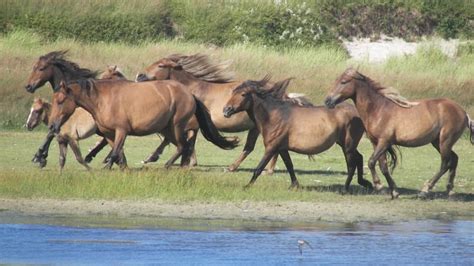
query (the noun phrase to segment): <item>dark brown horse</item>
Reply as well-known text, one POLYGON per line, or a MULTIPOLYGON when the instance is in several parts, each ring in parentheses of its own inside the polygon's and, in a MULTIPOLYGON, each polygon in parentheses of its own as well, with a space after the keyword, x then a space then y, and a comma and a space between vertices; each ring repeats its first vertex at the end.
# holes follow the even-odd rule
POLYGON ((264 88, 269 79, 264 79, 260 81, 246 81, 233 90, 231 97, 223 109, 223 116, 230 117, 244 111, 254 120, 257 128, 263 137, 266 152, 255 170, 247 187, 253 184, 271 158, 276 154, 280 154, 291 177, 291 188, 299 185, 293 168, 293 164, 288 151, 292 151, 303 154, 311 155, 320 153, 330 148, 336 143, 341 147, 346 159, 348 174, 344 189, 348 190, 353 176, 357 168, 358 180, 359 184, 371 190, 372 184, 363 178, 363 157, 356 149, 365 130, 354 106, 347 104, 342 105, 335 109, 329 110, 324 107, 301 107, 281 100, 281 96, 288 84, 288 80, 278 82, 269 90, 264 88))
MULTIPOLYGON (((203 105, 187 90, 180 83, 173 81, 158 81, 138 83, 127 81, 111 81, 99 80, 95 81, 90 79, 69 84, 61 83, 59 91, 54 94, 50 128, 57 133, 61 126, 74 111, 77 105, 87 110, 93 117, 99 129, 113 147, 111 158, 107 165, 109 169, 115 161, 122 161, 123 146, 127 135, 141 136, 156 133, 160 133, 177 146, 177 151, 164 166, 169 167, 178 157, 189 158, 190 149, 185 128, 192 116, 196 115, 204 136, 213 143, 221 148, 228 149, 234 148, 237 143, 229 141, 220 135, 211 120, 209 115, 203 105)), ((189 164, 182 159, 181 166, 189 164)))
MULTIPOLYGON (((137 74, 136 81, 159 80, 175 80, 185 85, 191 92, 197 98, 205 105, 210 112, 212 120, 218 129, 223 132, 240 132, 249 130, 244 148, 242 152, 235 162, 228 167, 228 171, 235 171, 246 157, 253 151, 259 133, 253 122, 245 112, 238 113, 228 119, 223 116, 222 111, 224 105, 232 95, 232 90, 242 83, 242 81, 235 81, 233 72, 228 70, 229 62, 219 63, 213 63, 207 55, 197 54, 190 56, 175 54, 159 60, 144 69, 144 73, 137 74)), ((281 96, 295 104, 308 105, 312 104, 301 96, 296 99, 289 98, 286 94, 281 96)), ((274 170, 270 168, 270 173, 274 170)))
MULTIPOLYGON (((97 76, 97 72, 84 68, 79 67, 76 63, 70 61, 65 58, 67 51, 54 51, 39 57, 38 61, 33 66, 32 72, 30 74, 25 88, 28 92, 33 93, 39 88, 48 82, 53 90, 54 91, 58 89, 59 83, 63 80, 67 82, 81 79, 94 78, 97 76)), ((54 133, 49 132, 45 140, 36 153, 33 158, 33 162, 38 162, 41 168, 46 165, 50 143, 54 137, 54 133)))
POLYGON ((457 154, 452 150, 453 146, 462 134, 466 126, 471 128, 471 142, 474 142, 472 136, 474 131, 473 124, 464 110, 456 103, 448 99, 439 99, 419 100, 411 102, 402 97, 395 90, 383 87, 366 76, 353 69, 349 68, 337 79, 333 88, 329 93, 325 101, 327 107, 332 108, 347 99, 353 100, 365 126, 368 136, 374 147, 374 152, 369 160, 369 166, 376 189, 381 189, 382 185, 375 169, 377 160, 382 172, 386 178, 393 198, 397 198, 399 194, 396 189, 396 185, 391 176, 387 163, 387 153, 392 157, 395 167, 397 158, 393 146, 398 145, 408 147, 417 147, 431 143, 441 155, 441 166, 439 172, 435 174, 433 178, 425 183, 419 196, 425 197, 444 173, 449 170, 449 180, 447 186, 447 192, 450 196, 454 187, 454 181, 458 160, 457 154))

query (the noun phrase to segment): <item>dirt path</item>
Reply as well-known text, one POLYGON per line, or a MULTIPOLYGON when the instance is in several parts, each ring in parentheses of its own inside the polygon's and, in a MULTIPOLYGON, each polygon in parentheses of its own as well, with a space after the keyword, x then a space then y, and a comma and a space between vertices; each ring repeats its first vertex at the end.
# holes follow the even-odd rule
POLYGON ((436 206, 436 201, 423 204, 405 201, 390 201, 355 203, 348 201, 337 203, 284 202, 255 202, 245 201, 240 203, 228 202, 168 202, 157 200, 68 200, 46 199, 0 199, 0 211, 8 211, 33 215, 110 215, 116 217, 152 217, 198 219, 233 219, 258 221, 259 220, 285 222, 314 222, 318 221, 341 222, 392 222, 416 219, 439 218, 455 218, 461 216, 465 219, 474 219, 474 205, 466 202, 462 209, 458 202, 451 207, 449 202, 444 202, 447 211, 441 211, 436 206))

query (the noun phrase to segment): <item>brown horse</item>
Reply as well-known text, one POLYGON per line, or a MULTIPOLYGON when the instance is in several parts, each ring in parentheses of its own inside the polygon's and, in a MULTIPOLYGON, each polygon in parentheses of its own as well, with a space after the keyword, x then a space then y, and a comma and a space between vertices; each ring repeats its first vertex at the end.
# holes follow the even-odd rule
POLYGON ((178 157, 182 155, 181 167, 188 164, 184 159, 189 158, 190 148, 185 130, 189 120, 195 114, 205 137, 217 146, 226 149, 234 148, 237 143, 229 141, 220 135, 212 122, 206 109, 180 83, 172 81, 158 81, 138 83, 128 81, 82 80, 78 82, 69 84, 61 83, 60 90, 54 94, 50 128, 57 133, 61 126, 73 112, 77 105, 87 110, 93 117, 99 129, 113 147, 111 158, 106 167, 110 168, 115 161, 122 161, 123 146, 127 135, 141 136, 159 132, 177 146, 177 151, 164 166, 169 167, 178 157))
MULTIPOLYGON (((258 130, 253 122, 245 112, 238 113, 228 119, 222 114, 222 110, 225 104, 232 95, 232 90, 242 83, 242 81, 234 81, 234 74, 228 70, 229 62, 213 63, 207 55, 197 54, 190 56, 175 54, 159 60, 145 68, 144 73, 138 73, 136 79, 137 81, 160 80, 175 80, 185 85, 197 99, 203 102, 211 114, 212 121, 221 132, 240 132, 249 130, 244 148, 242 152, 235 162, 228 167, 228 171, 235 171, 246 157, 252 152, 259 134, 258 130)), ((312 105, 309 101, 301 97, 296 99, 290 98, 286 94, 281 96, 295 104, 308 105, 312 105)))
MULTIPOLYGON (((56 136, 59 146, 60 155, 59 160, 60 170, 63 170, 65 164, 68 144, 70 146, 75 156, 77 161, 87 169, 89 170, 90 168, 85 161, 79 148, 79 140, 87 138, 95 134, 97 129, 95 122, 90 114, 82 108, 77 108, 69 118, 62 126, 60 131, 56 136)), ((51 104, 40 98, 35 98, 28 117, 26 125, 28 130, 32 130, 42 122, 47 125, 48 125, 51 112, 51 104)))
POLYGON ((269 90, 263 88, 269 80, 265 78, 260 81, 246 81, 233 90, 232 96, 223 109, 223 116, 230 117, 244 111, 254 120, 258 129, 262 134, 265 147, 265 154, 256 168, 250 181, 246 187, 253 184, 271 158, 276 154, 280 154, 291 177, 291 188, 299 185, 293 168, 293 164, 288 151, 311 155, 320 153, 330 148, 336 143, 342 148, 347 164, 348 174, 344 189, 349 190, 349 185, 357 168, 358 183, 367 188, 372 189, 372 184, 363 178, 363 157, 356 149, 365 130, 354 106, 347 104, 342 105, 333 110, 329 110, 324 107, 301 107, 281 100, 280 96, 288 86, 288 80, 278 82, 269 90))
MULTIPOLYGON (((77 64, 66 59, 67 50, 62 51, 54 51, 39 57, 38 61, 34 65, 31 73, 30 74, 25 88, 28 92, 33 93, 39 88, 48 82, 54 91, 58 89, 60 81, 65 81, 67 82, 80 79, 94 78, 97 76, 97 72, 89 69, 79 67, 77 64)), ((39 163, 40 167, 46 166, 49 147, 51 142, 54 137, 54 133, 48 132, 45 140, 34 156, 32 161, 39 163)))
MULTIPOLYGON (((190 142, 192 152, 190 160, 190 166, 194 166, 197 165, 197 160, 196 153, 195 149, 194 149, 198 131, 199 131, 199 125, 197 120, 195 116, 193 116, 186 127, 186 131, 190 142)), ((116 65, 111 65, 113 66, 108 66, 106 70, 99 75, 99 79, 106 80, 127 80, 126 76, 123 73, 116 65)), ((142 162, 145 163, 156 162, 160 156, 163 152, 165 147, 171 143, 169 139, 165 138, 155 151, 151 154, 142 162)), ((107 141, 104 137, 101 141, 99 141, 86 157, 86 162, 90 162, 96 155, 101 149, 107 145, 107 141)), ((103 163, 107 163, 109 156, 107 156, 103 163)))
POLYGON ((375 169, 377 160, 382 172, 386 178, 393 198, 397 198, 399 194, 396 189, 396 185, 391 176, 387 163, 386 153, 391 154, 395 168, 397 158, 393 146, 398 145, 408 147, 417 147, 431 143, 441 155, 441 167, 438 173, 430 180, 425 183, 419 196, 425 197, 444 173, 449 170, 449 180, 447 186, 447 192, 450 196, 454 187, 454 181, 458 160, 457 154, 452 150, 453 146, 462 134, 466 126, 470 127, 471 135, 471 142, 474 142, 472 136, 474 131, 473 124, 464 110, 456 103, 448 99, 439 99, 419 100, 415 102, 411 102, 402 97, 395 90, 385 88, 366 76, 353 69, 349 68, 337 79, 333 88, 329 93, 325 101, 326 106, 331 108, 349 98, 353 100, 365 126, 368 136, 374 147, 374 152, 369 160, 369 168, 373 177, 374 184, 377 189, 381 189, 382 185, 375 169))

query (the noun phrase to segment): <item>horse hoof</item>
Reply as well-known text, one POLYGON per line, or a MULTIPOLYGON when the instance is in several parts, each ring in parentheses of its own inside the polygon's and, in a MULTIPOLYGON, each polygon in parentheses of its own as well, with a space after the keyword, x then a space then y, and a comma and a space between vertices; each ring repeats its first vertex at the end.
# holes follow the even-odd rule
POLYGON ((47 164, 47 160, 43 158, 41 158, 41 160, 39 162, 39 166, 40 168, 44 168, 47 164))
POLYGON ((383 186, 381 183, 376 183, 374 189, 375 191, 380 192, 382 191, 384 187, 383 186))
POLYGON ((93 157, 91 156, 86 156, 84 160, 86 163, 90 163, 92 161, 93 157))
POLYGON ((425 200, 429 198, 429 193, 424 191, 420 191, 422 192, 418 193, 417 198, 420 199, 425 200))
POLYGON ((234 172, 236 169, 236 167, 232 166, 230 166, 226 168, 225 171, 226 172, 234 172))
POLYGON ((288 189, 289 190, 298 190, 300 187, 299 183, 294 183, 290 185, 288 189))
POLYGON ((270 176, 273 175, 274 171, 270 170, 264 170, 263 172, 262 170, 262 175, 270 176))
POLYGON ((448 195, 448 199, 450 200, 454 200, 456 197, 456 193, 454 191, 450 191, 446 194, 448 195))
POLYGON ((392 199, 393 200, 398 198, 400 194, 395 190, 394 189, 391 193, 392 199))

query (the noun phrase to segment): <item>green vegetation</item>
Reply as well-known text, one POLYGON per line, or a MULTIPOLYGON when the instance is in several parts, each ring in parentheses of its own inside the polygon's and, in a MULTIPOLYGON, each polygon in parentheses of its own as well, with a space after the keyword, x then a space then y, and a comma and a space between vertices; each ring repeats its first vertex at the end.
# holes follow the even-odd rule
POLYGON ((62 38, 71 38, 88 42, 102 41, 135 43, 148 40, 158 40, 176 38, 194 42, 211 43, 215 45, 228 45, 238 43, 249 43, 280 47, 299 46, 314 46, 339 42, 338 37, 372 37, 376 38, 382 34, 410 39, 426 36, 436 35, 446 38, 462 37, 467 38, 473 37, 474 2, 469 0, 436 1, 430 0, 405 1, 399 0, 363 0, 343 1, 321 0, 299 1, 295 0, 283 1, 279 0, 269 1, 247 0, 243 1, 173 0, 162 1, 128 0, 103 1, 97 0, 78 1, 68 0, 5 0, 0 2, 0 33, 7 33, 18 30, 29 30, 40 34, 44 40, 53 41, 62 38))
MULTIPOLYGON (((288 191, 289 177, 281 160, 277 165, 280 170, 272 176, 262 175, 251 189, 246 191, 242 189, 251 177, 251 171, 257 164, 263 154, 263 148, 260 140, 255 150, 243 164, 241 169, 234 173, 224 173, 224 168, 234 160, 241 151, 241 147, 231 151, 224 151, 199 138, 197 149, 199 167, 191 170, 182 170, 176 166, 169 170, 162 169, 164 162, 174 151, 174 147, 169 146, 158 163, 142 167, 140 162, 160 141, 157 136, 128 138, 125 147, 130 170, 122 172, 116 167, 111 171, 101 169, 101 159, 107 154, 105 149, 92 164, 93 169, 90 173, 77 163, 70 151, 64 172, 60 176, 57 163, 58 153, 57 143, 53 142, 50 153, 48 166, 42 170, 34 167, 30 161, 33 151, 44 136, 43 132, 30 133, 24 132, 5 132, 0 135, 0 145, 4 148, 0 168, 0 197, 39 198, 52 198, 65 199, 70 198, 93 199, 157 199, 175 201, 240 201, 244 200, 261 201, 308 201, 343 202, 348 200, 358 202, 390 202, 388 195, 372 195, 358 185, 355 179, 352 184, 354 195, 342 195, 346 169, 342 154, 338 146, 315 157, 315 162, 309 161, 306 156, 292 153, 292 158, 301 184, 306 188, 299 191, 288 191)), ((422 148, 412 149, 401 148, 403 159, 400 167, 395 170, 394 178, 401 190, 401 202, 416 201, 416 194, 426 180, 432 176, 439 168, 439 157, 434 148, 427 146, 422 148)), ((454 147, 460 158, 455 187, 459 201, 458 208, 472 208, 474 184, 471 174, 474 170, 474 147, 464 138, 454 147)), ((445 208, 445 186, 448 178, 444 176, 435 188, 439 209, 445 208)), ((372 149, 365 138, 360 149, 366 161, 372 149)), ((84 153, 98 138, 91 138, 81 143, 84 153)), ((365 178, 371 180, 366 167, 365 178)))
POLYGON ((327 91, 333 84, 334 79, 349 66, 357 66, 364 73, 386 86, 391 86, 401 91, 402 95, 410 99, 423 98, 448 97, 458 102, 474 117, 474 82, 472 78, 474 54, 468 46, 454 59, 449 58, 430 46, 422 48, 416 55, 393 58, 382 64, 373 64, 349 61, 346 52, 334 46, 322 46, 310 48, 296 48, 280 51, 271 48, 249 44, 237 44, 219 48, 173 40, 168 40, 157 43, 145 42, 138 45, 103 43, 84 43, 67 39, 43 43, 36 33, 17 31, 0 38, 0 49, 3 53, 0 62, 0 129, 20 129, 25 122, 33 97, 41 96, 48 99, 52 96, 49 84, 32 95, 26 92, 24 88, 32 66, 39 56, 54 50, 70 49, 69 58, 83 67, 99 70, 104 70, 106 66, 115 64, 122 68, 128 78, 133 78, 135 74, 154 61, 173 53, 183 53, 188 54, 200 52, 211 55, 216 60, 233 60, 232 67, 240 79, 258 79, 270 72, 275 80, 291 77, 296 78, 289 87, 290 92, 303 92, 315 103, 322 103, 327 91))

